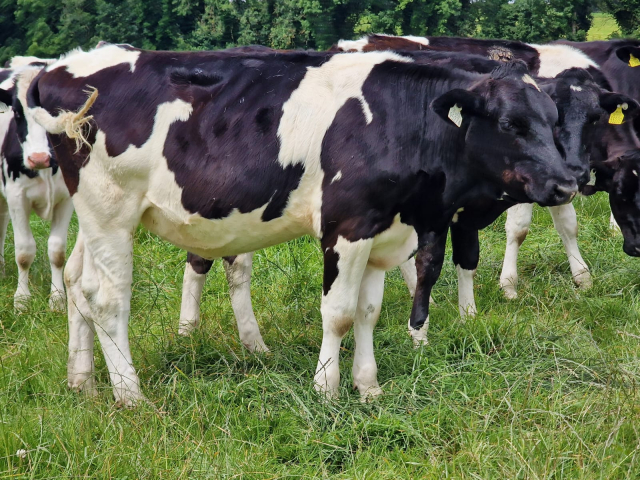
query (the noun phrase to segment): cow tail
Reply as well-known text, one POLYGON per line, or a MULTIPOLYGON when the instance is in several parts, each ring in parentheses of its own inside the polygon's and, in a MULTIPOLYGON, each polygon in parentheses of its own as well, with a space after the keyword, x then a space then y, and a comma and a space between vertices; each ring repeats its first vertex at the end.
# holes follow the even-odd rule
POLYGON ((91 150, 91 145, 87 139, 89 123, 94 116, 85 116, 97 98, 98 94, 98 90, 93 87, 89 87, 90 89, 84 92, 90 94, 83 106, 77 112, 65 111, 61 111, 58 115, 54 117, 42 107, 36 107, 34 114, 36 121, 44 127, 50 134, 60 134, 65 133, 69 138, 74 140, 76 144, 76 153, 85 145, 91 150))

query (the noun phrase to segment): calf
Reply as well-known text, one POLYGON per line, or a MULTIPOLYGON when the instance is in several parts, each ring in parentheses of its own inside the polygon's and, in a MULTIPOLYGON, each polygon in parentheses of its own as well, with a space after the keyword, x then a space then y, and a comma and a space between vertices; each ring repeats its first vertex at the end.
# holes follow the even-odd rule
POLYGON ((54 134, 56 155, 79 216, 80 235, 64 273, 69 297, 70 347, 69 386, 93 389, 93 331, 99 335, 117 401, 130 405, 142 397, 131 358, 127 334, 131 292, 133 232, 140 222, 162 238, 205 258, 217 258, 252 251, 308 234, 320 238, 325 262, 322 300, 323 338, 315 379, 317 390, 335 396, 339 386, 338 358, 342 338, 354 323, 356 345, 353 372, 354 383, 364 398, 380 394, 373 348, 373 328, 379 315, 385 271, 407 260, 418 247, 445 237, 454 213, 479 197, 508 198, 551 205, 568 201, 578 189, 554 145, 552 126, 557 122, 557 110, 551 99, 528 81, 523 63, 503 64, 488 76, 415 63, 412 56, 383 52, 330 55, 298 52, 258 55, 218 52, 150 52, 115 45, 87 52, 76 52, 47 67, 23 96, 27 112, 54 134), (109 95, 93 95, 78 114, 71 112, 84 104, 88 85, 109 95), (502 130, 500 120, 522 125, 520 130, 502 130), (89 143, 76 151, 74 136, 89 143), (90 119, 83 116, 93 100, 90 119))
MULTIPOLYGON (((542 77, 554 77, 567 68, 576 67, 586 69, 600 87, 610 90, 611 85, 598 67, 597 63, 582 52, 568 45, 530 45, 515 41, 494 40, 448 37, 423 37, 419 42, 412 39, 382 35, 370 35, 355 41, 342 40, 332 49, 346 51, 373 51, 379 49, 400 48, 406 50, 427 50, 464 52, 482 55, 488 58, 502 61, 516 58, 526 62, 532 72, 542 77)), ((531 222, 533 204, 520 204, 508 210, 506 226, 507 244, 500 280, 500 284, 507 298, 515 298, 517 294, 517 258, 520 246, 526 237, 531 222)), ((584 288, 591 287, 591 275, 577 245, 577 221, 574 206, 569 204, 550 208, 554 224, 561 237, 568 257, 573 278, 578 285, 584 288)), ((581 168, 577 165, 572 166, 580 184, 584 185, 589 179, 588 162, 583 162, 581 168)), ((460 284, 472 286, 474 271, 458 268, 460 284)), ((473 314, 476 306, 470 305, 466 310, 473 314)), ((473 298, 472 293, 460 294, 466 298, 473 298)))
POLYGON ((64 311, 65 299, 63 280, 63 267, 65 259, 68 227, 73 211, 72 201, 52 154, 45 129, 35 122, 15 122, 24 116, 22 105, 13 95, 18 85, 27 85, 37 75, 45 61, 31 58, 17 58, 10 65, 20 64, 25 67, 0 70, 0 100, 12 108, 0 114, 0 155, 2 184, 0 190, 0 253, 4 252, 4 244, 9 217, 13 225, 16 261, 19 273, 17 289, 14 296, 14 307, 18 310, 26 307, 31 295, 29 287, 29 271, 36 254, 36 245, 30 226, 30 213, 35 212, 39 217, 52 222, 48 243, 48 252, 51 268, 51 291, 49 305, 52 310, 64 311))

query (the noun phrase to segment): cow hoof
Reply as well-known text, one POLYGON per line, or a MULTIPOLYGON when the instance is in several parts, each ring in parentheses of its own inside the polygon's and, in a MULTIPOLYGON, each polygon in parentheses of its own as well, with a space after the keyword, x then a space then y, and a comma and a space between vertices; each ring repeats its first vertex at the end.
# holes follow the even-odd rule
POLYGON ((358 388, 361 394, 360 399, 361 403, 367 403, 371 402, 384 393, 382 389, 379 385, 374 385, 365 389, 364 391, 360 388, 358 388))
POLYGON ((49 300, 49 307, 51 311, 60 313, 64 313, 66 310, 66 297, 64 293, 56 291, 57 292, 52 293, 49 300))
POLYGON ((418 348, 422 346, 428 345, 428 336, 427 338, 428 332, 429 320, 428 318, 420 329, 414 329, 409 325, 408 329, 414 345, 414 348, 418 348))
POLYGON ((268 353, 270 350, 266 345, 261 337, 259 337, 254 340, 248 341, 243 340, 244 346, 252 353, 268 353))
POLYGON ((510 300, 516 299, 518 295, 516 289, 511 285, 504 285, 506 286, 502 286, 502 289, 506 298, 510 300))
POLYGON ((574 281, 580 288, 584 290, 588 289, 592 287, 592 279, 589 270, 584 270, 574 276, 574 281))
POLYGON ((197 328, 199 322, 195 321, 181 320, 179 326, 178 334, 181 336, 190 336, 195 329, 197 328))
POLYGON ((73 391, 77 393, 81 393, 89 397, 96 397, 98 394, 93 377, 94 376, 88 378, 84 377, 68 380, 68 387, 73 391))
POLYGON ((30 301, 31 297, 29 296, 16 294, 14 297, 14 308, 16 312, 17 313, 21 313, 25 312, 28 308, 30 301))
POLYGON ((142 394, 138 392, 132 392, 130 391, 125 394, 123 392, 118 400, 116 398, 115 407, 119 409, 132 409, 141 404, 145 403, 150 404, 149 400, 142 394))

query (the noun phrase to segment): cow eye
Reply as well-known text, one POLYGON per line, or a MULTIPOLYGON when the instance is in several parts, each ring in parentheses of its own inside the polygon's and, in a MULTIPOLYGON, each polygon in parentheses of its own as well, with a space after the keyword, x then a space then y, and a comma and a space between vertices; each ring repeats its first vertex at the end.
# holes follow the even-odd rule
POLYGON ((499 124, 500 130, 507 133, 518 134, 522 135, 526 133, 527 129, 527 125, 521 122, 509 120, 510 119, 500 119, 499 124))

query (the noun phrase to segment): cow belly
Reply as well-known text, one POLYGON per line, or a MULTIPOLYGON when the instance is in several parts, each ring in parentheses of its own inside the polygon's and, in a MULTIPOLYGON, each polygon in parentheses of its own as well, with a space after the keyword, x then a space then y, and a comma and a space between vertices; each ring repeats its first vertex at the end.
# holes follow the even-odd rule
POLYGON ((153 207, 147 209, 142 217, 142 223, 148 230, 179 247, 206 258, 210 259, 236 255, 282 243, 312 232, 286 214, 280 218, 265 222, 260 219, 266 206, 248 213, 241 213, 235 210, 226 218, 217 220, 210 220, 197 215, 189 215, 181 223, 167 216, 166 211, 153 207))
POLYGON ((414 254, 418 247, 418 239, 417 234, 414 228, 401 222, 398 214, 390 228, 375 237, 369 260, 369 264, 379 269, 388 270, 397 266, 405 262, 414 254))

